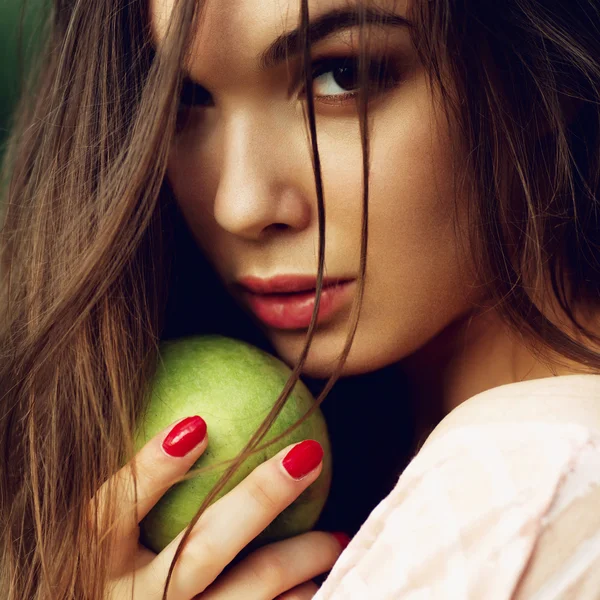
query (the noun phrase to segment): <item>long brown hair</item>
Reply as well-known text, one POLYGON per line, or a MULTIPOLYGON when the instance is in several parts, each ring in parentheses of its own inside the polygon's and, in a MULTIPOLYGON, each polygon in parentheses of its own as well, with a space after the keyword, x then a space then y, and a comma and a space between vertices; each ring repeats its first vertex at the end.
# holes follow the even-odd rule
MULTIPOLYGON (((109 505, 99 529, 90 531, 88 505, 96 490, 134 454, 132 432, 144 408, 164 326, 173 239, 168 214, 174 200, 165 179, 167 157, 176 126, 182 63, 202 15, 203 3, 196 0, 177 0, 166 38, 157 52, 151 44, 147 0, 120 2, 116 0, 56 0, 48 19, 47 39, 20 101, 4 161, 3 180, 7 185, 1 238, 0 431, 3 453, 0 463, 0 596, 9 599, 103 598, 117 507, 109 505)), ((600 284, 600 237, 598 215, 600 96, 600 16, 592 0, 513 0, 469 3, 464 0, 417 1, 411 11, 411 36, 428 73, 432 92, 440 99, 457 135, 457 169, 467 186, 470 246, 480 268, 477 274, 502 316, 541 353, 572 360, 594 371, 600 367, 594 334, 576 321, 577 310, 596 306, 600 284), (577 340, 543 314, 545 297, 554 298, 577 327, 577 340)), ((247 454, 257 449, 300 375, 314 331, 323 275, 325 218, 323 192, 312 95, 307 92, 306 111, 312 148, 319 221, 319 252, 317 301, 303 353, 272 411, 199 510, 187 533, 247 454)), ((318 399, 317 406, 336 382, 350 348, 359 315, 366 264, 369 155, 366 36, 361 35, 359 112, 363 153, 363 209, 360 275, 347 341, 338 365, 318 399)), ((312 90, 307 0, 300 0, 306 88, 312 90)), ((363 5, 359 5, 357 24, 363 23, 363 5)))

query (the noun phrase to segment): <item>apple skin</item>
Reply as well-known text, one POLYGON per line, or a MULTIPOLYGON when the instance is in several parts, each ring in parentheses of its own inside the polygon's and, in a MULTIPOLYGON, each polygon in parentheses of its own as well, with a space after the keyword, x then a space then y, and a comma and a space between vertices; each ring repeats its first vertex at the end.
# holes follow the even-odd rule
MULTIPOLYGON (((260 425, 276 401, 292 370, 277 358, 246 342, 218 335, 198 335, 162 342, 157 370, 151 384, 150 398, 144 416, 138 424, 135 435, 136 451, 160 431, 179 419, 198 414, 207 422, 209 440, 208 447, 192 468, 205 467, 236 456, 260 425)), ((246 459, 228 483, 212 502, 217 500, 233 488, 260 464, 287 446, 309 438, 319 441, 324 451, 323 466, 319 477, 252 542, 252 548, 306 532, 313 528, 325 504, 331 485, 332 470, 331 451, 325 418, 319 408, 301 426, 274 444, 246 459)), ((160 552, 189 524, 203 501, 228 465, 170 487, 140 524, 140 541, 155 552, 160 552)), ((305 414, 316 401, 305 384, 299 380, 261 444, 275 437, 305 414)))

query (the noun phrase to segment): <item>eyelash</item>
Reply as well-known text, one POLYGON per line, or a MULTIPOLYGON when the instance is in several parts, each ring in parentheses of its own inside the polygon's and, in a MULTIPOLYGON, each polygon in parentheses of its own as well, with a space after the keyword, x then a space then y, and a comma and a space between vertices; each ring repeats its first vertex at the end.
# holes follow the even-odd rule
MULTIPOLYGON (((339 72, 343 69, 350 69, 353 75, 352 81, 356 87, 342 94, 323 94, 316 96, 319 101, 331 104, 341 104, 355 100, 358 96, 359 60, 358 56, 345 56, 341 57, 327 57, 316 61, 312 63, 313 92, 316 86, 316 80, 328 73, 339 72)), ((392 89, 397 86, 400 80, 399 70, 393 60, 384 58, 368 59, 367 71, 368 93, 375 91, 379 93, 392 89)), ((306 90, 303 88, 300 93, 302 98, 305 94, 306 90)), ((342 85, 335 81, 336 85, 343 89, 342 85)))
MULTIPOLYGON (((393 60, 383 58, 369 59, 367 71, 369 94, 374 87, 378 93, 397 87, 400 79, 399 69, 393 60)), ((354 82, 358 76, 358 56, 344 56, 340 57, 325 57, 312 62, 313 91, 317 79, 328 73, 332 73, 347 68, 354 68, 354 82)), ((210 93, 201 86, 187 79, 183 85, 180 96, 180 109, 187 109, 195 107, 211 107, 213 103, 210 93)), ((349 101, 354 101, 358 96, 358 88, 339 94, 327 94, 316 96, 318 100, 330 104, 343 104, 349 101)), ((304 86, 300 91, 299 97, 305 96, 304 86)))

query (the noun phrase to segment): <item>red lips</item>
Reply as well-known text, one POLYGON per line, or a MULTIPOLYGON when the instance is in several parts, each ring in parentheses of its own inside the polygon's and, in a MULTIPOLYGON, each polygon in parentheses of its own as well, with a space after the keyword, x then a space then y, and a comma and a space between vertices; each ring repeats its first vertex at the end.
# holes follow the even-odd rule
MULTIPOLYGON (((257 277, 247 277, 240 279, 238 283, 248 291, 257 294, 291 293, 295 292, 316 290, 317 280, 316 276, 281 275, 268 279, 261 279, 257 277)), ((351 280, 350 278, 328 277, 323 277, 323 287, 346 282, 351 280)))

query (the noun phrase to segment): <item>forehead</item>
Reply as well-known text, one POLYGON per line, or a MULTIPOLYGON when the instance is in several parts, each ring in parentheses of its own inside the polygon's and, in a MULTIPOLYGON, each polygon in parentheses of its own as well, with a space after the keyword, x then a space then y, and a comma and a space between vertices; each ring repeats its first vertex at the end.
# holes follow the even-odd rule
MULTIPOLYGON (((301 0, 206 0, 202 14, 201 25, 192 44, 190 71, 194 68, 195 59, 199 60, 211 72, 230 65, 230 61, 234 56, 239 66, 245 69, 255 68, 261 52, 279 36, 298 27, 301 19, 301 0)), ((149 0, 153 41, 159 45, 164 36, 175 0, 149 0)), ((309 16, 310 21, 333 10, 356 7, 361 0, 308 0, 309 16)), ((399 15, 406 15, 408 0, 362 0, 365 5, 381 7, 399 15)))

